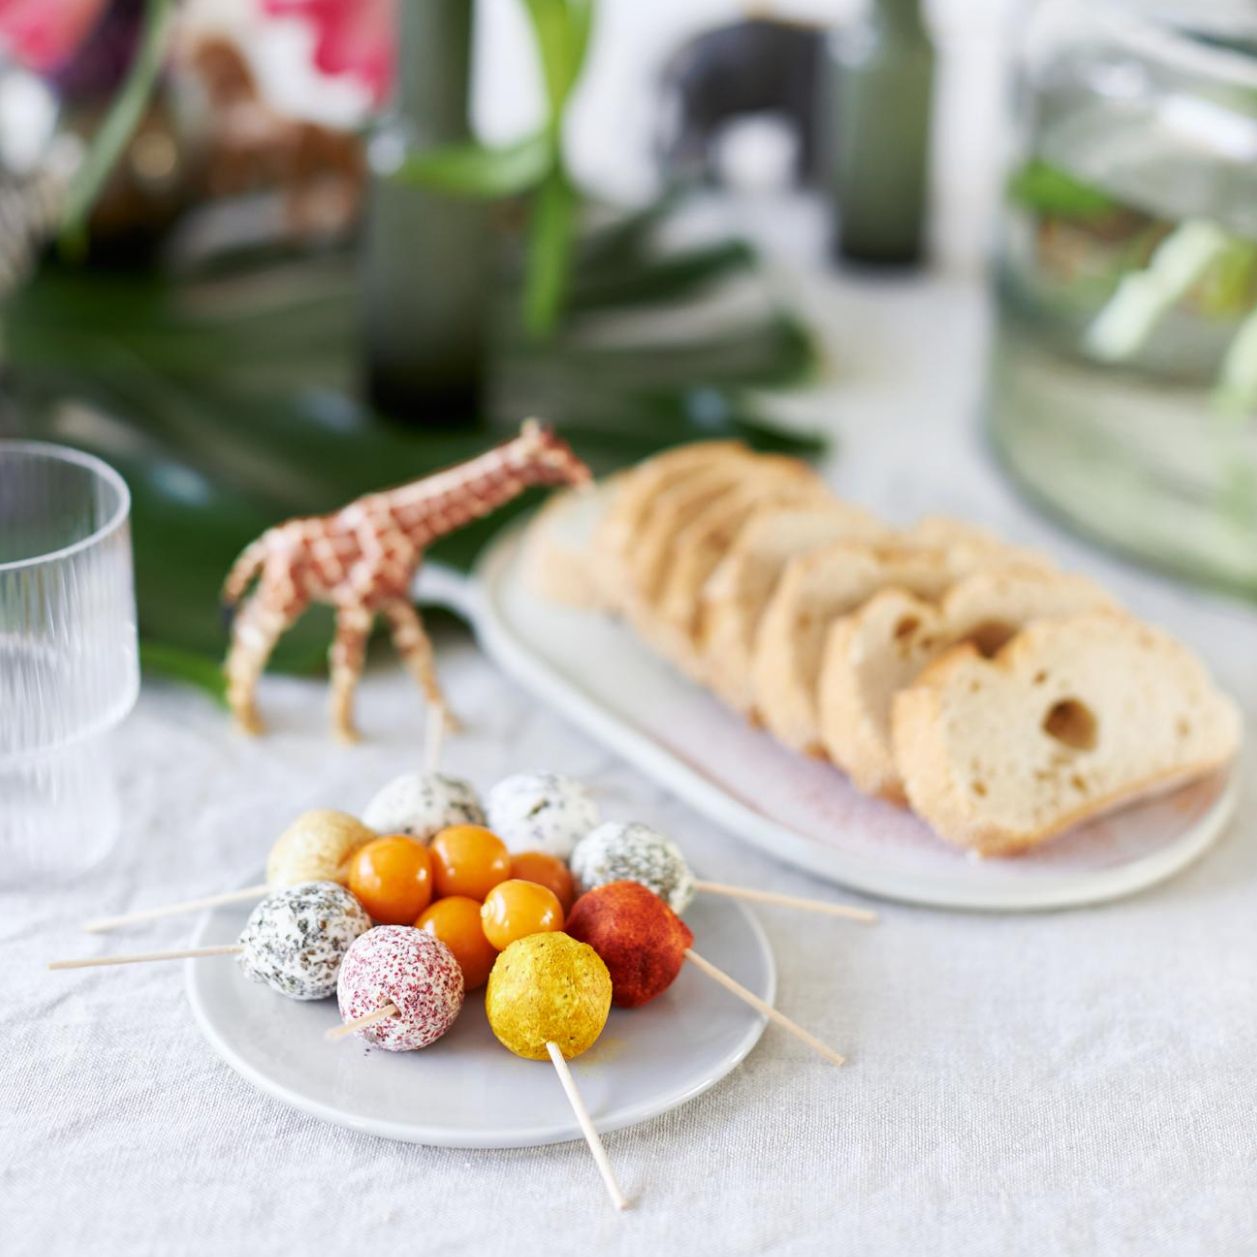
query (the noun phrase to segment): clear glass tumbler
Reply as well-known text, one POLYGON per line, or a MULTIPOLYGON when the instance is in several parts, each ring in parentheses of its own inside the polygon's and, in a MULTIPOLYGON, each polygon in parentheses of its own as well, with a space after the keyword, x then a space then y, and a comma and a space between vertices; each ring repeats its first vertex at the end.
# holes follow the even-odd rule
POLYGON ((130 497, 124 481, 111 467, 91 455, 49 444, 0 440, 0 851, 4 882, 33 873, 69 874, 89 868, 108 852, 117 836, 120 822, 107 736, 132 708, 138 692, 139 671, 129 523, 130 497))

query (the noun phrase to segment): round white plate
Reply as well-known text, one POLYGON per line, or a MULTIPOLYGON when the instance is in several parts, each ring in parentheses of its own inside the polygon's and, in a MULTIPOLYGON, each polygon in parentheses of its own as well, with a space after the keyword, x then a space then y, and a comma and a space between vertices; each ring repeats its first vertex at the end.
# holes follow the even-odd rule
POLYGON ((1220 776, 1112 813, 1017 858, 979 860, 940 840, 910 811, 861 794, 832 766, 795 754, 734 716, 718 700, 668 666, 623 625, 605 614, 549 602, 531 589, 522 557, 522 528, 507 530, 484 552, 471 583, 438 568, 427 571, 419 588, 424 597, 453 605, 472 620, 482 647, 502 668, 550 704, 727 830, 780 859, 852 889, 893 900, 956 909, 1006 911, 1046 910, 1097 903, 1137 892, 1174 875, 1215 843, 1235 809, 1235 778, 1220 776))
MULTIPOLYGON (((328 1122, 396 1140, 465 1148, 524 1147, 582 1138, 552 1065, 513 1057, 491 1034, 484 1012, 482 991, 472 992, 452 1030, 430 1048, 410 1053, 388 1053, 356 1039, 327 1043, 322 1032, 341 1023, 334 999, 303 1004, 246 979, 232 958, 187 960, 186 983, 195 1018, 214 1050, 247 1081, 283 1102, 328 1122)), ((604 1132, 632 1125, 677 1107, 713 1086, 744 1059, 762 1034, 765 1020, 687 963, 672 988, 651 1003, 633 1010, 613 1009, 604 1032, 592 1049, 572 1062, 574 1077, 598 1129, 604 1132)), ((743 906, 705 894, 684 914, 695 935, 695 950, 770 1003, 775 998, 776 967, 763 930, 743 906)), ((248 904, 218 909, 203 918, 193 945, 234 943, 249 912, 248 904)))

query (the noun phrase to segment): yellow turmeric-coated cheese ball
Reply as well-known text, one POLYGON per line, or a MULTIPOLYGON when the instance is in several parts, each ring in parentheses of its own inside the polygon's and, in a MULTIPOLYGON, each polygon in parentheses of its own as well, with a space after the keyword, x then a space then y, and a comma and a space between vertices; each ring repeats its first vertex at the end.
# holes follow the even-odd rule
POLYGON ((500 953, 489 977, 486 993, 486 1012, 492 1030, 501 1043, 516 1055, 532 1060, 548 1060, 547 1042, 553 1041, 567 1060, 580 1055, 593 1045, 605 1026, 611 1005, 612 985, 607 967, 592 948, 560 932, 546 932, 519 938, 500 953))
POLYGON ((312 881, 344 882, 346 877, 345 863, 358 849, 377 838, 378 834, 347 813, 326 809, 303 812, 281 835, 272 848, 267 862, 266 881, 271 888, 281 888, 312 881))

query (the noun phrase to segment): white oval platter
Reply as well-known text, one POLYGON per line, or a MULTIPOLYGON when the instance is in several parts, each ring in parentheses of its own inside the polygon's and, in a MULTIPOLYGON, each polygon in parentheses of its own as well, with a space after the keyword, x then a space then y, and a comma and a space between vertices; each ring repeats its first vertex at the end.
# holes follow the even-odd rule
POLYGON ((1141 891, 1176 874, 1216 842, 1235 809, 1235 777, 1225 774, 1109 814, 1017 858, 979 860, 941 841, 909 811, 860 793, 834 767, 792 753, 733 715, 717 699, 673 670, 612 616, 545 600, 530 587, 523 557, 523 529, 518 525, 501 533, 482 555, 471 581, 438 567, 425 570, 417 590, 426 600, 446 603, 470 618, 482 647, 505 671, 553 707, 728 831, 779 859, 849 888, 891 900, 954 909, 997 911, 1049 910, 1098 903, 1141 891))
MULTIPOLYGON (((340 1024, 335 1000, 299 1003, 246 979, 233 959, 219 957, 186 961, 186 985, 195 1018, 212 1047, 244 1079, 280 1101, 326 1121, 385 1138, 459 1148, 523 1147, 580 1139, 581 1134, 551 1064, 518 1059, 497 1043, 484 1016, 483 991, 472 992, 452 1030, 432 1047, 414 1053, 388 1053, 357 1040, 326 1042, 323 1031, 340 1024)), ((643 1121, 692 1100, 734 1070, 759 1040, 765 1020, 688 964, 668 991, 642 1008, 612 1011, 606 1029, 592 1049, 572 1062, 573 1074, 598 1129, 605 1133, 643 1121)), ((699 897, 684 915, 695 934, 695 949, 766 1001, 775 999, 776 967, 763 929, 741 905, 709 895, 699 897)), ((195 935, 195 946, 235 942, 249 913, 249 905, 232 905, 206 914, 195 935)))

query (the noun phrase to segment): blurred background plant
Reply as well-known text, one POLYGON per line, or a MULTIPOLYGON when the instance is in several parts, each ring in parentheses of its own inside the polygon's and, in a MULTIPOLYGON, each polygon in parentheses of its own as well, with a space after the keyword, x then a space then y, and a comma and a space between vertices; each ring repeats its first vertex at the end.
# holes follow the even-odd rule
MULTIPOLYGON (((565 114, 587 56, 594 16, 591 0, 522 0, 544 84, 545 114, 534 131, 507 145, 480 143, 467 122, 472 65, 468 0, 259 0, 267 15, 309 23, 311 57, 320 72, 352 81, 373 107, 392 102, 364 129, 286 115, 262 94, 247 53, 226 34, 189 32, 175 0, 0 0, 0 33, 14 61, 0 86, 0 111, 18 88, 46 134, 37 152, 20 161, 0 140, 10 289, 4 308, 4 429, 74 444, 105 456, 131 484, 143 654, 147 662, 216 690, 223 637, 216 616, 217 586, 236 551, 266 526, 290 515, 327 511, 366 489, 418 476, 478 451, 529 412, 545 416, 601 471, 686 438, 723 435, 806 452, 819 444, 774 423, 762 391, 805 379, 815 362, 810 335, 766 290, 751 245, 722 235, 677 243, 687 199, 677 192, 628 213, 581 195, 565 160, 565 114), (660 340, 654 316, 682 310, 660 340), (731 309, 708 298, 741 290, 731 309), (38 248, 55 227, 60 245, 38 248), (466 376, 449 387, 451 363, 466 376)), ((286 640, 277 662, 297 670, 320 666, 328 625, 314 615, 286 640)), ((437 557, 465 568, 500 517, 448 540, 437 557)))
MULTIPOLYGON (((934 37, 941 20, 955 34, 974 17, 969 0, 783 0, 779 12, 740 13, 734 0, 689 9, 659 0, 122 0, 0 0, 0 288, 3 304, 3 429, 84 445, 120 467, 133 483, 142 629, 148 656, 212 681, 223 642, 213 611, 218 580, 236 548, 266 524, 431 470, 483 447, 531 411, 557 423, 600 471, 693 436, 731 434, 804 452, 817 449, 779 392, 814 379, 864 328, 808 326, 800 311, 872 313, 893 295, 866 268, 926 266, 931 244, 966 235, 965 256, 915 281, 912 300, 928 305, 960 270, 993 275, 995 330, 984 416, 1004 464, 1027 494, 1084 533, 1181 574, 1257 596, 1257 26, 1246 0, 989 0, 982 12, 1015 30, 986 61, 1016 78, 1013 175, 987 201, 968 159, 1002 149, 1011 117, 995 85, 948 128, 931 126, 932 101, 959 73, 934 74, 934 37), (933 131, 965 137, 941 155, 928 179, 933 131), (800 205, 816 238, 793 239, 800 205), (766 265, 761 239, 788 265, 766 265), (816 334, 834 337, 823 364, 816 334)), ((286 641, 281 664, 317 665, 326 627, 313 621, 286 641)), ((474 529, 440 554, 465 567, 488 532, 474 529)), ((898 340, 873 363, 911 356, 898 340)))

